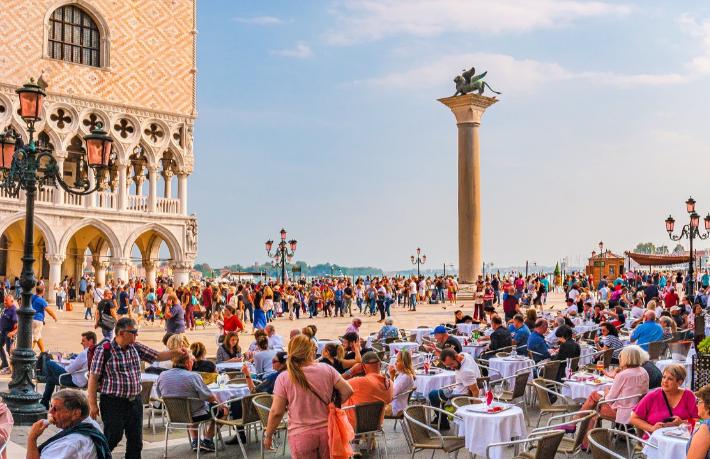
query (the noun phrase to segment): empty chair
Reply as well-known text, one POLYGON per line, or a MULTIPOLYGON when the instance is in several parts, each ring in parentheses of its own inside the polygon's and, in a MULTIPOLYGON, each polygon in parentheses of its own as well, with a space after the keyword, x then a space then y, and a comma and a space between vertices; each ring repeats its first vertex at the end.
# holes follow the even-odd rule
POLYGON ((579 404, 561 394, 561 389, 565 385, 556 381, 537 378, 532 383, 537 395, 538 403, 540 412, 537 424, 538 427, 544 416, 558 413, 567 413, 579 409, 579 404), (552 403, 551 395, 557 398, 556 403, 552 403))
POLYGON ((558 453, 562 453, 568 457, 577 455, 581 450, 583 441, 596 412, 592 410, 586 410, 552 416, 548 421, 548 426, 534 429, 531 434, 533 435, 552 430, 562 429, 568 432, 574 428, 574 433, 573 437, 563 437, 558 449, 558 453))
POLYGON ((447 453, 456 452, 465 446, 465 438, 456 436, 445 436, 429 425, 430 418, 429 414, 434 414, 456 416, 434 407, 423 405, 413 405, 404 409, 404 420, 406 428, 409 433, 407 437, 413 457, 416 452, 427 450, 432 450, 432 457, 436 450, 441 450, 447 453))
MULTIPOLYGON (((353 410, 355 414, 355 422, 354 429, 355 437, 376 438, 377 434, 382 436, 382 444, 385 451, 385 457, 388 458, 388 453, 385 435, 382 425, 382 418, 384 413, 385 405, 381 400, 374 402, 369 402, 345 407, 344 410, 353 410)), ((380 442, 377 442, 377 447, 378 457, 380 457, 380 442)))
POLYGON ((663 341, 657 341, 648 343, 648 348, 649 360, 659 360, 664 358, 667 347, 667 343, 663 341))
POLYGON ((505 390, 499 398, 502 401, 519 405, 522 407, 525 414, 526 423, 528 419, 527 406, 524 399, 528 379, 530 375, 530 372, 522 372, 515 375, 513 386, 512 390, 505 390))
POLYGON ((498 443, 489 444, 486 449, 486 458, 490 459, 490 453, 491 449, 505 447, 512 445, 529 445, 528 449, 516 455, 513 459, 547 459, 554 458, 565 432, 562 430, 553 430, 538 434, 534 434, 525 439, 498 443))
MULTIPOLYGON (((260 443, 260 454, 262 459, 264 458, 263 439, 263 433, 265 432, 268 422, 269 413, 273 402, 273 395, 269 394, 255 394, 252 400, 252 402, 256 410, 260 420, 262 428, 262 440, 260 443)), ((287 431, 287 421, 283 420, 276 429, 276 433, 287 431)), ((285 455, 286 441, 284 437, 283 444, 283 455, 285 455)))

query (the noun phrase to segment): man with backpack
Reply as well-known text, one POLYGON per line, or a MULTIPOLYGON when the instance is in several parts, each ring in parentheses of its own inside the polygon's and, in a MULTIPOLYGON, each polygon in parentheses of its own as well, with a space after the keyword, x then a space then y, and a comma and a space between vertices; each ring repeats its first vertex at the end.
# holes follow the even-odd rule
POLYGON ((115 328, 115 337, 112 342, 104 341, 93 348, 93 354, 89 367, 89 378, 87 394, 89 399, 90 415, 95 420, 99 414, 99 408, 97 392, 100 392, 100 411, 104 426, 104 433, 108 441, 109 449, 113 450, 121 440, 125 431, 126 441, 126 459, 137 459, 141 457, 142 444, 143 410, 140 394, 141 390, 141 360, 149 363, 168 360, 175 356, 187 353, 185 348, 159 352, 136 341, 138 332, 135 320, 128 318, 122 318, 117 321, 115 328))

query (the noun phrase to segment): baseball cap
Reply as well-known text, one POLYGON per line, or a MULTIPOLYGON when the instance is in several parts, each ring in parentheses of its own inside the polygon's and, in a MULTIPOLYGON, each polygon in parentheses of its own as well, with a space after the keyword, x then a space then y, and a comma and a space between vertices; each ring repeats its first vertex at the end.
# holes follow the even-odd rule
POLYGON ((381 361, 375 352, 370 351, 365 353, 362 357, 362 362, 363 364, 367 364, 380 363, 381 361))
POLYGON ((433 332, 435 334, 440 334, 447 333, 447 329, 445 326, 441 325, 440 325, 436 327, 433 332))

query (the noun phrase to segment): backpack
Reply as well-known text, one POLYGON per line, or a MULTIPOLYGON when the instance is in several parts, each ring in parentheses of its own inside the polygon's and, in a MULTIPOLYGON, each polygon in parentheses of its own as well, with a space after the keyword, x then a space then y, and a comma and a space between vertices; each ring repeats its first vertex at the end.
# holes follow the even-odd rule
MULTIPOLYGON (((110 351, 111 342, 106 337, 98 343, 90 347, 87 352, 87 356, 88 368, 90 369, 96 350, 98 346, 102 346, 104 352, 110 351)), ((104 361, 98 381, 99 385, 103 376, 103 371, 106 365, 111 357, 111 353, 109 352, 107 356, 104 361)))

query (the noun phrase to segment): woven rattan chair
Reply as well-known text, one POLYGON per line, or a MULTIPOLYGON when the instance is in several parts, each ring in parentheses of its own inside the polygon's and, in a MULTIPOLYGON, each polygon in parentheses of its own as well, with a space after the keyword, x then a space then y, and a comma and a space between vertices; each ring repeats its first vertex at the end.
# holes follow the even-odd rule
POLYGON ((201 399, 179 397, 163 397, 162 401, 165 407, 167 414, 167 421, 165 425, 165 443, 164 458, 168 458, 168 442, 169 432, 176 429, 185 430, 197 428, 198 435, 197 439, 198 443, 197 454, 198 459, 200 455, 199 443, 203 438, 203 427, 209 420, 197 422, 193 420, 191 402, 196 401, 204 403, 201 399))
POLYGON ((229 384, 247 384, 247 380, 245 376, 242 373, 241 376, 234 377, 230 377, 229 384))
POLYGON ((551 380, 536 378, 532 383, 537 395, 538 405, 540 412, 536 426, 539 427, 540 423, 544 416, 559 413, 566 413, 578 410, 581 405, 561 394, 561 390, 564 384, 551 380), (549 396, 554 395, 557 399, 554 404, 549 396))
POLYGON ((667 348, 667 343, 663 341, 657 341, 653 342, 648 342, 648 348, 649 360, 655 361, 663 359, 665 355, 667 348))
POLYGON ((589 444, 591 451, 592 459, 626 459, 633 456, 624 456, 612 450, 611 441, 612 436, 616 435, 625 437, 627 443, 634 441, 638 444, 650 448, 657 449, 657 446, 626 432, 613 429, 596 428, 589 431, 588 438, 589 444))
POLYGON ((429 414, 433 414, 438 413, 439 416, 451 416, 460 419, 460 417, 437 408, 425 405, 413 405, 405 408, 404 413, 404 422, 409 434, 406 438, 408 442, 411 442, 410 447, 413 457, 418 451, 428 450, 432 450, 432 457, 436 450, 441 450, 447 453, 455 452, 465 447, 465 438, 456 436, 445 436, 435 429, 429 426, 429 414))
POLYGON ((484 402, 480 399, 466 396, 456 396, 450 400, 451 405, 456 409, 469 405, 480 404, 484 402))
MULTIPOLYGON (((245 430, 251 427, 256 427, 260 425, 260 417, 252 401, 255 396, 260 394, 249 394, 248 396, 235 398, 211 407, 212 418, 216 424, 218 441, 216 444, 216 450, 215 454, 218 455, 219 448, 217 443, 221 440, 223 447, 225 446, 221 431, 222 426, 234 427, 238 429, 242 428, 245 430), (230 406, 232 403, 241 403, 242 411, 242 416, 240 419, 220 418, 217 415, 221 406, 230 406)), ((239 435, 237 435, 237 440, 244 458, 248 459, 244 445, 241 440, 239 435)))
MULTIPOLYGON (((151 397, 152 390, 153 386, 153 381, 143 381, 141 384, 141 398, 143 409, 148 409, 149 413, 148 424, 152 429, 154 436, 156 433, 155 424, 153 419, 154 413, 156 409, 152 402, 158 401, 151 397)), ((163 412, 162 408, 160 411, 163 412)))
MULTIPOLYGON (((264 459, 263 438, 263 433, 265 432, 268 422, 269 415, 273 401, 273 395, 269 394, 255 394, 252 400, 252 402, 256 410, 260 420, 262 428, 262 439, 260 447, 260 457, 264 459)), ((287 421, 283 420, 276 429, 276 433, 287 431, 287 421)), ((284 437, 283 444, 283 454, 285 456, 286 440, 284 437)))
POLYGON ((528 422, 527 406, 525 402, 525 394, 528 380, 531 374, 529 371, 516 374, 513 380, 514 382, 513 389, 509 391, 504 391, 499 398, 501 401, 521 406, 525 414, 526 422, 528 422))
POLYGON ((562 430, 555 430, 531 436, 525 439, 489 444, 486 448, 486 458, 491 459, 491 449, 495 448, 506 447, 513 445, 518 447, 521 445, 529 445, 529 449, 515 455, 513 459, 547 459, 554 458, 565 432, 562 430))
POLYGON ((561 429, 569 432, 572 427, 574 427, 574 435, 571 437, 564 436, 558 448, 558 453, 564 453, 567 458, 572 457, 581 452, 582 443, 586 435, 590 423, 596 414, 594 410, 585 410, 581 411, 561 414, 550 418, 547 426, 533 429, 531 435, 539 434, 551 430, 556 430, 561 429))
MULTIPOLYGON (((354 429, 355 437, 375 438, 380 434, 383 440, 382 442, 385 452, 385 457, 388 458, 388 453, 385 434, 383 428, 382 418, 384 413, 385 405, 383 401, 376 401, 353 405, 342 408, 347 411, 352 409, 355 414, 355 422, 354 429)), ((380 450, 380 442, 376 442, 378 457, 381 457, 380 450)))

